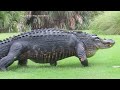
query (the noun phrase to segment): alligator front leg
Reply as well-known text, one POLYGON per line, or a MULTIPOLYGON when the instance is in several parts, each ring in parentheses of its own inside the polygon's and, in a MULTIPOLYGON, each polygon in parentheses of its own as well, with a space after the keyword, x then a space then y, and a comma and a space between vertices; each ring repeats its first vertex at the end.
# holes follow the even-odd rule
POLYGON ((77 47, 76 48, 77 57, 80 59, 82 65, 87 66, 88 66, 88 61, 86 56, 85 49, 83 43, 78 43, 77 47))
POLYGON ((13 43, 13 44, 10 48, 8 55, 4 57, 0 60, 0 70, 6 70, 8 66, 10 66, 21 52, 23 48, 21 43, 13 43))

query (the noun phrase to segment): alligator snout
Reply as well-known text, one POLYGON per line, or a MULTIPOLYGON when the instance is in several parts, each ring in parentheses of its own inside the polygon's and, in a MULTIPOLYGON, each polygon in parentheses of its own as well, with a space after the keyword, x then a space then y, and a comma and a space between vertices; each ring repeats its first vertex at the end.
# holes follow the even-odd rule
POLYGON ((104 38, 103 43, 108 45, 109 46, 113 46, 115 43, 115 41, 111 39, 105 39, 104 38))
POLYGON ((115 44, 115 41, 111 39, 108 39, 107 42, 111 44, 115 44))
POLYGON ((115 44, 115 41, 111 39, 110 38, 111 41, 110 42, 111 44, 115 44))

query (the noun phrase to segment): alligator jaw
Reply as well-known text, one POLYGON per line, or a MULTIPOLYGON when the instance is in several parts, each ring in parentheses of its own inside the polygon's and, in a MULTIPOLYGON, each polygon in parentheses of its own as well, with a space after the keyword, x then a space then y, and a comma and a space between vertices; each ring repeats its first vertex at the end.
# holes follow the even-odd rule
POLYGON ((109 47, 112 47, 115 43, 115 41, 111 39, 107 39, 103 40, 103 43, 109 47))

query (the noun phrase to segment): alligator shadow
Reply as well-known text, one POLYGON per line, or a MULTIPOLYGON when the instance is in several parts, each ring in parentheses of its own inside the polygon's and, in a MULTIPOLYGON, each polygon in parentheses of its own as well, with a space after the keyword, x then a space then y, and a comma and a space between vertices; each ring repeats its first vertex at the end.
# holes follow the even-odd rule
MULTIPOLYGON (((83 68, 85 67, 80 64, 82 63, 72 63, 74 64, 71 63, 67 64, 59 64, 56 66, 51 66, 48 64, 32 65, 25 66, 23 67, 15 65, 17 66, 12 66, 7 70, 14 71, 18 69, 24 68, 25 69, 40 69, 38 68, 47 69, 51 69, 56 68, 54 69, 67 68, 65 69, 70 68, 83 68)), ((87 66, 90 67, 92 65, 87 66)))

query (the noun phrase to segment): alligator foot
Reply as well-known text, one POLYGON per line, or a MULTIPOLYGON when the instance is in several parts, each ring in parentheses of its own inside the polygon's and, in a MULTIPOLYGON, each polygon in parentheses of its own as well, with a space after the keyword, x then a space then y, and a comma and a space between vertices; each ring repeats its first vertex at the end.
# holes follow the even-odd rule
POLYGON ((87 65, 88 67, 88 60, 83 60, 85 61, 81 61, 81 64, 86 67, 87 65))
POLYGON ((19 65, 18 63, 18 67, 27 67, 27 65, 19 65))
POLYGON ((55 63, 50 63, 51 66, 56 66, 57 64, 57 62, 53 62, 55 63))
POLYGON ((18 62, 18 66, 21 66, 26 67, 27 65, 27 59, 23 60, 21 58, 18 62))

